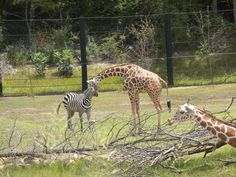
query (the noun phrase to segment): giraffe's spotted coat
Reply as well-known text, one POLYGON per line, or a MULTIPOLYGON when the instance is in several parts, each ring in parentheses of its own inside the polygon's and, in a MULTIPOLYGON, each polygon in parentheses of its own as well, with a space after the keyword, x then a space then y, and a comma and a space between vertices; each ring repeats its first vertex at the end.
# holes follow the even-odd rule
POLYGON ((172 118, 168 120, 170 123, 177 122, 181 122, 184 120, 194 119, 195 120, 203 127, 219 138, 233 147, 236 148, 236 126, 230 124, 221 120, 216 118, 210 114, 188 103, 185 104, 180 106, 176 113, 172 118))
POLYGON ((108 77, 115 76, 119 76, 124 78, 124 86, 128 91, 129 98, 131 103, 132 113, 134 118, 134 122, 135 128, 136 130, 136 124, 140 125, 140 119, 139 98, 139 93, 142 92, 147 92, 153 102, 156 109, 158 113, 158 126, 160 126, 161 122, 160 118, 162 109, 160 102, 160 98, 162 86, 163 83, 167 88, 167 84, 161 77, 154 73, 144 69, 141 67, 137 65, 133 64, 122 64, 124 65, 119 65, 109 68, 108 68, 97 75, 93 80, 96 86, 97 89, 100 82, 100 81, 108 77), (136 115, 138 119, 138 123, 136 123, 136 115))

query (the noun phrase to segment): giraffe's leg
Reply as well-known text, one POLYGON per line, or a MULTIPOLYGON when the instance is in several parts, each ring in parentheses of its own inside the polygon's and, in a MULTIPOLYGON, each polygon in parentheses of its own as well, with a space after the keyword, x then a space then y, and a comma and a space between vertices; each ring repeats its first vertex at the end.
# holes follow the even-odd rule
POLYGON ((157 128, 160 129, 161 127, 161 116, 162 108, 160 104, 160 101, 158 104, 158 108, 157 106, 156 108, 158 115, 158 123, 157 128))
POLYGON ((155 94, 149 93, 149 95, 151 98, 157 111, 158 115, 158 125, 157 126, 159 130, 161 127, 161 114, 162 108, 160 104, 160 96, 157 94, 155 94))
POLYGON ((140 134, 141 130, 140 117, 140 113, 139 98, 139 93, 136 93, 135 96, 135 107, 136 111, 135 109, 137 117, 138 121, 137 119, 138 123, 137 121, 138 127, 138 131, 140 134))
POLYGON ((133 123, 132 121, 133 125, 132 130, 134 130, 136 133, 136 115, 135 114, 136 110, 135 112, 136 107, 134 94, 132 92, 128 92, 130 101, 131 103, 132 114, 133 118, 133 123))

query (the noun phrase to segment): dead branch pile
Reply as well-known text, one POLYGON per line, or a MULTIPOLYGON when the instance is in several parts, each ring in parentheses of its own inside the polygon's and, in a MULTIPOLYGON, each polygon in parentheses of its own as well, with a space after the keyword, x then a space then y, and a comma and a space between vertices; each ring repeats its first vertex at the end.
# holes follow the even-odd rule
MULTIPOLYGON (((150 166, 159 165, 163 167, 168 168, 174 171, 178 171, 174 166, 166 164, 174 164, 175 160, 185 156, 194 154, 204 152, 204 157, 209 153, 227 144, 218 139, 206 130, 201 127, 197 124, 194 125, 194 121, 184 127, 183 123, 170 127, 166 125, 162 126, 161 130, 155 131, 147 128, 142 131, 138 136, 132 137, 128 134, 121 136, 114 137, 108 144, 108 146, 111 146, 116 150, 112 152, 111 157, 120 159, 122 161, 130 162, 130 170, 133 167, 137 167, 141 170, 150 166), (170 160, 168 161, 172 163, 166 163, 165 160, 170 160)), ((223 111, 218 112, 212 114, 224 114, 223 121, 235 124, 235 119, 230 114, 229 110, 232 105, 234 101, 235 97, 234 97, 227 108, 223 111)), ((146 120, 150 118, 149 116, 146 116, 146 120)))

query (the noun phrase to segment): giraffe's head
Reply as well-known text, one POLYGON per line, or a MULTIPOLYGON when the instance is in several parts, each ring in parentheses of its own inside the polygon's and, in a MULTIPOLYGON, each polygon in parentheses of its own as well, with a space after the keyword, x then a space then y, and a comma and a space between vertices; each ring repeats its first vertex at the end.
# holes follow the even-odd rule
POLYGON ((194 119, 195 115, 195 110, 196 110, 195 106, 192 105, 188 103, 185 104, 180 106, 179 107, 176 112, 174 116, 172 118, 168 119, 168 125, 170 125, 174 123, 175 122, 182 122, 188 120, 194 119))

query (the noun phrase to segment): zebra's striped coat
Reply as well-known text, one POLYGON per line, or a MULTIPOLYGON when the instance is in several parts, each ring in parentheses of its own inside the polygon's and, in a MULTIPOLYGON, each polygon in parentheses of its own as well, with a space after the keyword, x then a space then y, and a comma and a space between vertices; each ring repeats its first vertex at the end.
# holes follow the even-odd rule
POLYGON ((87 123, 89 128, 90 118, 92 97, 98 95, 96 91, 93 87, 91 87, 87 89, 84 92, 79 94, 74 92, 70 92, 65 95, 63 100, 58 106, 57 113, 59 113, 60 105, 63 103, 64 106, 67 111, 68 129, 71 129, 72 127, 71 119, 76 111, 77 113, 78 111, 80 120, 81 127, 81 131, 83 131, 83 116, 82 118, 83 113, 86 113, 87 115, 87 123))

